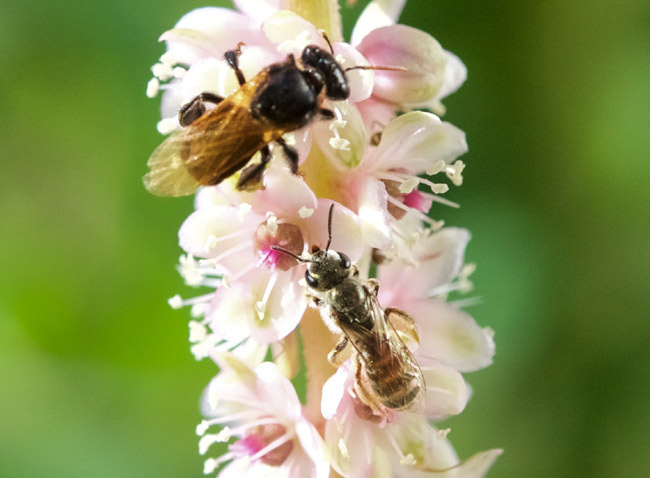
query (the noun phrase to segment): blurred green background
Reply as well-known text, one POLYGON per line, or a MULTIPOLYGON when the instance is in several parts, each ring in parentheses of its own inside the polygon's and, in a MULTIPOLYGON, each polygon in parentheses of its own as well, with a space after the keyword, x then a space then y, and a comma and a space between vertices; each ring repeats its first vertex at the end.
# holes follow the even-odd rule
MULTIPOLYGON (((650 292, 650 180, 650 4, 645 0, 573 0, 476 2, 411 0, 400 21, 428 31, 469 66, 469 79, 462 89, 446 101, 447 119, 466 131, 470 148, 464 186, 448 195, 463 207, 441 211, 448 224, 468 227, 474 235, 467 256, 479 266, 473 278, 482 303, 469 309, 479 322, 496 330, 497 354, 493 367, 468 376, 475 393, 465 413, 447 423, 453 428, 450 438, 462 457, 493 446, 506 448, 490 477, 589 477, 650 476, 650 292)), ((43 0, 0 2, 0 104, 3 171, 0 175, 0 477, 155 477, 202 476, 202 461, 197 452, 198 399, 215 369, 207 362, 196 363, 187 349, 187 310, 172 311, 165 302, 170 295, 189 293, 174 268, 179 256, 176 231, 193 206, 191 198, 163 199, 150 196, 140 184, 148 155, 162 139, 155 129, 160 99, 148 100, 144 93, 152 65, 164 50, 156 39, 187 11, 204 3, 162 0, 156 2, 43 0)), ((344 10, 347 33, 365 2, 344 10)))

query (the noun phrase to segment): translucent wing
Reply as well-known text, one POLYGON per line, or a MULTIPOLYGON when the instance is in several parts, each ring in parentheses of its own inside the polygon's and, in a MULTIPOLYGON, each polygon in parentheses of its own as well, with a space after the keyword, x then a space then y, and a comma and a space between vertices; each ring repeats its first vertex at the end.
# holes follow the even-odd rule
POLYGON ((368 299, 372 308, 375 319, 375 327, 374 327, 377 355, 375 366, 379 365, 381 369, 400 374, 399 377, 388 377, 382 382, 385 397, 401 397, 403 401, 403 408, 415 412, 422 412, 426 406, 425 381, 421 369, 412 353, 400 337, 391 319, 400 324, 409 324, 411 330, 415 330, 412 318, 405 312, 398 309, 390 309, 384 310, 379 303, 375 295, 368 293, 368 299))
POLYGON ((264 70, 232 95, 221 102, 214 108, 209 110, 183 130, 174 134, 161 143, 152 154, 147 164, 151 170, 143 178, 146 189, 154 194, 165 196, 180 196, 193 193, 199 185, 215 185, 242 169, 254 154, 265 145, 279 138, 285 131, 272 125, 268 121, 253 117, 250 108, 250 100, 255 90, 266 74, 264 70))
POLYGON ((182 131, 173 134, 154 150, 147 164, 151 170, 143 177, 143 182, 146 189, 153 194, 164 196, 181 196, 192 194, 200 184, 188 171, 182 158, 181 150, 185 141, 183 137, 187 136, 182 131))

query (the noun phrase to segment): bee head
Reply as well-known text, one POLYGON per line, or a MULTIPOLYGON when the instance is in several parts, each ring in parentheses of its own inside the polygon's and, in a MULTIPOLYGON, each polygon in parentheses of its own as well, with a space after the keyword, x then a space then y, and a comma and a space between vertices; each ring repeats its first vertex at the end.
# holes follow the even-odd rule
POLYGON ((348 256, 343 253, 330 250, 320 250, 312 255, 312 259, 307 262, 307 270, 305 274, 305 280, 310 288, 320 291, 326 291, 336 286, 350 275, 351 262, 348 256))

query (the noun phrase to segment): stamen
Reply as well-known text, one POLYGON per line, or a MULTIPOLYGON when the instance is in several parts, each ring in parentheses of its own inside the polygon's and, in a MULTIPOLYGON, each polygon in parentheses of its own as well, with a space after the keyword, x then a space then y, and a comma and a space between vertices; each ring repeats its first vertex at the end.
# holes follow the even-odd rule
POLYGON ((184 77, 187 71, 187 70, 181 67, 176 67, 174 68, 173 69, 173 74, 174 78, 180 79, 184 77))
POLYGON ((292 433, 287 433, 279 438, 273 441, 261 450, 250 457, 250 460, 253 461, 267 454, 273 450, 279 447, 285 443, 293 439, 296 433, 290 432, 292 433))
POLYGON ((275 271, 274 273, 272 273, 263 296, 262 299, 255 304, 255 309, 258 315, 259 320, 261 321, 265 319, 265 311, 267 302, 270 295, 278 279, 278 275, 275 271))
POLYGON ((185 306, 198 304, 207 302, 211 300, 214 293, 209 293, 203 295, 188 299, 183 300, 178 294, 168 300, 168 304, 174 309, 178 309, 185 306))
POLYGON ((340 119, 336 119, 331 121, 329 127, 330 131, 334 131, 338 129, 338 128, 342 128, 346 126, 348 121, 340 119))
POLYGON ((241 230, 241 229, 225 235, 219 236, 210 235, 209 238, 211 247, 219 243, 245 235, 250 235, 252 231, 245 229, 241 230))
POLYGON ((471 297, 473 298, 468 298, 460 300, 450 301, 448 304, 460 309, 473 306, 482 304, 484 300, 480 297, 471 297))
POLYGON ((166 51, 166 52, 162 54, 160 58, 160 62, 163 64, 170 65, 168 66, 174 65, 178 63, 178 59, 176 57, 175 53, 171 51, 166 51))
POLYGON ((174 131, 180 127, 178 122, 178 118, 175 117, 171 118, 165 118, 161 120, 157 123, 157 129, 161 134, 165 135, 170 133, 174 131))
POLYGON ((438 160, 432 167, 426 170, 426 174, 431 176, 439 173, 442 171, 446 168, 447 164, 444 160, 438 160))
POLYGON ((331 146, 335 149, 345 151, 350 151, 350 146, 349 148, 350 142, 346 139, 342 138, 338 138, 334 137, 336 138, 330 138, 329 141, 330 146, 331 146))
POLYGON ((241 420, 255 417, 259 415, 259 410, 248 410, 247 411, 243 411, 206 420, 204 419, 197 427, 196 431, 198 435, 203 435, 209 426, 218 425, 225 423, 241 421, 241 420))
POLYGON ((231 277, 228 278, 229 284, 238 280, 246 274, 260 265, 259 260, 258 263, 254 262, 252 262, 247 266, 236 274, 231 277))
POLYGON ((431 200, 454 208, 459 208, 460 206, 459 204, 437 195, 424 192, 420 191, 421 194, 431 200))
POLYGON ((252 241, 249 240, 235 246, 213 258, 200 260, 199 264, 203 266, 217 266, 221 260, 225 259, 246 249, 252 247, 252 241))
POLYGON ((189 327, 189 341, 192 343, 198 342, 204 340, 208 335, 207 328, 203 323, 196 321, 190 321, 188 325, 189 327))
POLYGON ((465 168, 465 164, 460 160, 458 160, 452 164, 454 165, 447 166, 445 169, 447 175, 454 185, 458 186, 462 185, 463 180, 462 176, 462 172, 465 168))
POLYGON ((276 235, 278 228, 278 222, 277 224, 278 219, 277 216, 271 214, 271 215, 268 216, 266 225, 269 233, 272 235, 276 235))
POLYGON ((413 212, 417 214, 423 221, 429 223, 433 229, 440 229, 442 226, 442 221, 436 221, 432 219, 428 216, 417 209, 411 208, 405 205, 401 202, 389 195, 388 194, 387 198, 390 203, 399 208, 408 212, 413 212))
POLYGON ((219 457, 215 459, 216 458, 210 458, 204 462, 204 474, 209 474, 215 471, 220 464, 233 459, 237 456, 231 452, 227 452, 219 457))
POLYGON ((151 68, 153 75, 163 82, 173 77, 173 69, 170 64, 155 63, 151 68))
POLYGON ((304 219, 308 218, 312 216, 314 212, 314 209, 312 208, 308 208, 304 206, 299 210, 299 216, 304 219))
POLYGON ((338 442, 338 446, 339 450, 344 458, 349 458, 350 456, 346 445, 345 442, 342 437, 340 437, 338 442))
POLYGON ((286 429, 286 426, 282 425, 276 417, 265 417, 257 420, 248 422, 229 431, 231 435, 240 435, 247 430, 248 430, 257 426, 268 425, 279 425, 286 429))
POLYGON ((155 77, 151 79, 148 81, 146 91, 146 96, 149 98, 154 98, 158 93, 160 88, 160 84, 159 79, 155 77))

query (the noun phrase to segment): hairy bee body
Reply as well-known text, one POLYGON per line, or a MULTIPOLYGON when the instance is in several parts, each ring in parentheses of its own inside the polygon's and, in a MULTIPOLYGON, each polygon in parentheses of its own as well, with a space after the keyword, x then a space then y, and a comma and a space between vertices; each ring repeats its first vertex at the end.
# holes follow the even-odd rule
POLYGON ((343 254, 327 250, 314 252, 306 261, 308 269, 306 275, 310 305, 319 309, 323 318, 330 329, 341 336, 337 345, 328 356, 331 363, 338 365, 341 360, 339 355, 349 343, 353 346, 353 362, 356 369, 355 390, 360 400, 374 411, 381 412, 382 407, 398 410, 420 411, 424 404, 424 378, 415 358, 399 336, 393 322, 407 325, 402 332, 417 341, 417 333, 412 319, 407 313, 397 309, 383 309, 377 300, 378 282, 374 279, 363 280, 359 278, 358 269, 349 263, 349 259, 343 254))
POLYGON ((204 92, 182 107, 179 113, 179 122, 184 128, 169 137, 155 149, 147 163, 150 169, 143 179, 146 189, 155 194, 166 196, 180 196, 193 193, 199 186, 216 185, 242 169, 237 187, 241 190, 258 187, 265 167, 271 156, 269 145, 275 142, 281 146, 294 174, 298 169, 298 152, 283 141, 282 135, 306 126, 318 116, 328 120, 334 117, 333 112, 320 107, 324 99, 341 100, 348 98, 350 91, 344 71, 330 53, 314 45, 306 46, 298 63, 292 54, 285 61, 269 65, 247 82, 238 65, 241 45, 225 54, 225 58, 234 71, 241 87, 226 99, 209 92, 204 92), (259 150, 261 154, 260 162, 243 169, 259 150), (213 103, 215 107, 207 110, 205 103, 213 103))

